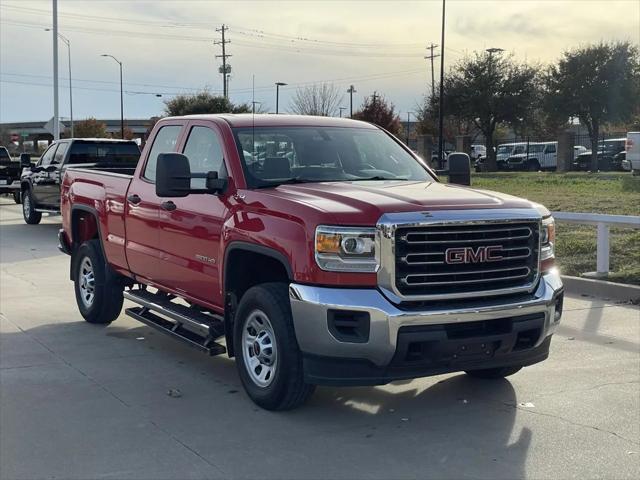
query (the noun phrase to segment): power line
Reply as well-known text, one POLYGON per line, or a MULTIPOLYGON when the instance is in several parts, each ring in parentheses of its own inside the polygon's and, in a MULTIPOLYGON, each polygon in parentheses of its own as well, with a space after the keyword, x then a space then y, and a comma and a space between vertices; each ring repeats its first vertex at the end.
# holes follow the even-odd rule
POLYGON ((214 41, 214 45, 221 45, 222 51, 222 55, 216 55, 215 58, 222 58, 222 66, 220 72, 223 77, 223 94, 225 98, 228 98, 228 80, 231 69, 231 66, 227 64, 227 59, 233 55, 226 54, 226 44, 230 43, 230 40, 225 40, 225 33, 229 28, 223 24, 220 28, 216 28, 216 32, 221 32, 221 40, 214 41))

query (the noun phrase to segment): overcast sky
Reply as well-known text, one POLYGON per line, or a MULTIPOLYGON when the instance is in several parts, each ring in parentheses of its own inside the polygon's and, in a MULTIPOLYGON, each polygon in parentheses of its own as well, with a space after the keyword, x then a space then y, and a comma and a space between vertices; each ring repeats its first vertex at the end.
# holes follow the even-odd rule
MULTIPOLYGON (((176 94, 192 92, 206 87, 215 92, 222 90, 221 76, 218 72, 220 47, 212 43, 220 38, 215 28, 227 23, 228 52, 233 71, 229 87, 232 101, 251 102, 252 78, 255 74, 255 98, 268 112, 275 109, 275 81, 287 82, 289 86, 281 88, 280 111, 287 111, 296 86, 324 81, 332 82, 345 92, 342 104, 348 107, 347 87, 355 85, 354 107, 375 90, 390 99, 403 117, 415 107, 430 86, 430 64, 423 57, 429 53, 425 47, 432 42, 440 45, 441 1, 298 1, 58 0, 60 32, 71 41, 74 118, 119 118, 119 80, 117 63, 99 54, 110 53, 124 63, 125 117, 140 118, 161 114, 164 100, 176 94)), ((467 53, 497 46, 528 62, 553 63, 565 49, 600 40, 627 40, 640 44, 640 2, 636 0, 570 0, 566 1, 484 0, 447 0, 445 66, 450 66, 467 53)), ((53 115, 52 74, 52 34, 43 30, 52 23, 52 0, 0 0, 0 122, 47 120, 53 115)), ((60 116, 69 116, 67 47, 60 42, 60 116)), ((440 57, 435 63, 437 77, 440 57)))

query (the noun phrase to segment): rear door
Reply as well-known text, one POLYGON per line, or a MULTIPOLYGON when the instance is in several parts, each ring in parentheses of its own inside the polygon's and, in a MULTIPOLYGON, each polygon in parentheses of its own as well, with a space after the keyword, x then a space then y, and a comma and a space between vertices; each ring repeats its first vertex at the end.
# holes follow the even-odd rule
POLYGON ((545 146, 544 154, 543 163, 541 161, 541 168, 557 168, 557 144, 553 143, 545 146))
MULTIPOLYGON (((220 238, 227 205, 228 192, 217 194, 192 194, 183 198, 157 198, 161 206, 159 212, 159 247, 161 251, 161 259, 158 277, 159 282, 188 296, 217 305, 222 305, 222 291, 219 281, 219 269, 221 265, 220 238)), ((218 172, 219 178, 228 178, 228 172, 224 158, 228 156, 228 152, 224 152, 221 132, 214 123, 203 121, 190 121, 182 152, 188 157, 192 173, 218 172)), ((192 179, 192 188, 204 188, 205 179, 192 179)))
POLYGON ((155 177, 157 157, 160 153, 178 152, 185 122, 165 122, 156 132, 155 136, 151 140, 151 148, 145 149, 146 157, 140 159, 141 164, 133 179, 127 192, 125 221, 126 233, 126 252, 127 262, 131 271, 136 274, 154 282, 158 277, 160 269, 158 263, 160 259, 158 221, 160 202, 155 193, 155 177))

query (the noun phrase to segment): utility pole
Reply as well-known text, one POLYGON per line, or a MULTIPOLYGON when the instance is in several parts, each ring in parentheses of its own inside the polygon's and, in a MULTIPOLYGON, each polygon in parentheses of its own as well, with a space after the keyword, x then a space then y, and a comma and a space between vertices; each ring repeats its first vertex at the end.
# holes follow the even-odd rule
POLYGON ((406 141, 406 145, 409 146, 410 130, 410 115, 415 112, 408 111, 407 114, 407 124, 406 141))
POLYGON ((444 63, 445 41, 445 22, 446 0, 442 0, 442 16, 441 39, 441 55, 440 74, 439 97, 439 128, 438 151, 438 163, 441 169, 444 157, 443 117, 444 117, 444 63))
POLYGON ((374 111, 375 113, 376 101, 378 97, 379 97, 376 92, 375 90, 372 96, 372 103, 374 111))
POLYGON ((434 59, 440 56, 441 55, 434 55, 434 49, 438 47, 438 45, 432 43, 426 48, 430 51, 430 55, 424 57, 425 59, 430 60, 431 66, 431 93, 432 97, 433 97, 435 93, 434 70, 434 59))
POLYGON ((355 89, 356 88, 352 85, 350 85, 350 88, 346 91, 349 93, 350 97, 350 118, 354 117, 353 116, 353 94, 357 92, 355 89))
POLYGON ((229 64, 227 66, 227 59, 233 55, 226 54, 226 44, 230 43, 230 40, 225 40, 225 33, 229 28, 223 24, 220 28, 216 28, 216 32, 221 32, 221 40, 214 41, 214 45, 221 45, 222 49, 222 54, 214 56, 217 58, 222 58, 222 66, 219 70, 223 77, 223 94, 225 98, 228 98, 228 75, 231 69, 229 64))
POLYGON ((57 7, 57 0, 53 0, 53 20, 52 24, 53 26, 52 30, 53 42, 53 83, 54 105, 54 112, 53 131, 54 141, 60 140, 59 108, 58 93, 58 30, 57 7))

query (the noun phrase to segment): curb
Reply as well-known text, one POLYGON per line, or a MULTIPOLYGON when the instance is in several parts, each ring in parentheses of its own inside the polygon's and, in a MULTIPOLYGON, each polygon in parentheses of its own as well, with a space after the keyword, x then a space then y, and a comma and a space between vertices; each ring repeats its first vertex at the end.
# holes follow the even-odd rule
POLYGON ((602 280, 598 280, 569 276, 561 276, 562 280, 566 290, 570 293, 593 296, 603 298, 611 299, 624 302, 640 302, 640 286, 616 283, 602 280))

